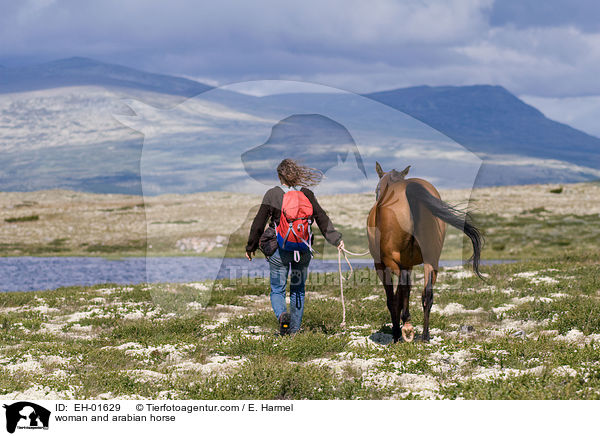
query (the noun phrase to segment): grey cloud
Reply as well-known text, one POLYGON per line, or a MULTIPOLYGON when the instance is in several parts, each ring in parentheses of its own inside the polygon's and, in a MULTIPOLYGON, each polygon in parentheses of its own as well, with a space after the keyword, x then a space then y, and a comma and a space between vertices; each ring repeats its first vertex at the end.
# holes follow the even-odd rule
POLYGON ((513 25, 519 28, 538 27, 573 26, 585 31, 596 32, 600 30, 600 4, 595 0, 501 0, 495 1, 490 16, 490 23, 494 26, 500 26, 513 25))
POLYGON ((314 0, 285 3, 273 0, 262 0, 251 2, 174 0, 167 2, 152 0, 85 2, 74 0, 31 0, 19 3, 7 1, 0 16, 0 65, 22 58, 46 60, 79 55, 151 71, 207 78, 221 84, 257 79, 289 79, 313 81, 358 92, 363 92, 423 84, 437 85, 486 83, 503 85, 513 92, 542 95, 582 95, 600 92, 596 78, 600 72, 600 30, 596 3, 590 0, 575 2, 520 0, 467 0, 387 1, 373 2, 333 0, 326 2, 314 0))

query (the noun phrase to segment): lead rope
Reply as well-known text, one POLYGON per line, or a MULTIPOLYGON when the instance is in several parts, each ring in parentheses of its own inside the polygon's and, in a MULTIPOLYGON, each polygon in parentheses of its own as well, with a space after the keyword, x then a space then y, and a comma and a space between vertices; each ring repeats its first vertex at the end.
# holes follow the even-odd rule
POLYGON ((344 296, 343 289, 343 281, 347 279, 342 275, 341 266, 341 257, 343 253, 344 258, 350 269, 350 273, 348 274, 348 278, 353 273, 353 269, 351 264, 346 254, 357 256, 363 256, 369 254, 369 250, 363 253, 354 253, 338 245, 338 268, 340 279, 340 290, 342 306, 342 322, 340 325, 343 330, 346 326, 346 313, 344 296))

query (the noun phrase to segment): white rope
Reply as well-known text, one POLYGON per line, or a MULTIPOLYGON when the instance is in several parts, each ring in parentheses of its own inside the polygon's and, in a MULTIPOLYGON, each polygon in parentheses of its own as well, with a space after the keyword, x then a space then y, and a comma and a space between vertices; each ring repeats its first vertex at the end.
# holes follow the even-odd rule
POLYGON ((342 307, 342 322, 340 325, 342 329, 345 329, 346 325, 345 319, 346 315, 345 304, 343 290, 343 283, 344 277, 342 276, 341 267, 341 255, 342 251, 341 246, 338 250, 338 266, 340 278, 340 288, 342 307))
POLYGON ((343 281, 347 279, 342 275, 341 266, 341 257, 343 252, 345 260, 351 270, 348 275, 348 279, 353 273, 353 269, 351 264, 346 254, 357 256, 363 256, 368 254, 371 252, 368 250, 363 253, 354 253, 345 249, 341 244, 338 248, 338 268, 340 279, 340 290, 342 306, 342 322, 340 325, 343 330, 346 326, 346 313, 344 296, 343 289, 343 281))
POLYGON ((368 250, 363 253, 355 253, 348 250, 344 248, 340 248, 346 253, 355 256, 362 256, 370 254, 370 251, 368 250))

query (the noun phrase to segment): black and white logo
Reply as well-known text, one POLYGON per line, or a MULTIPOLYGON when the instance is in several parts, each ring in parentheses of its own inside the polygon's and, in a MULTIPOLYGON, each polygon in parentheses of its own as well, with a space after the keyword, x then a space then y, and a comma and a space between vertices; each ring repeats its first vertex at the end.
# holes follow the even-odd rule
POLYGON ((6 409, 6 428, 9 433, 14 433, 16 429, 48 429, 50 416, 51 412, 45 408, 34 403, 25 401, 22 401, 7 405, 2 406, 6 409))

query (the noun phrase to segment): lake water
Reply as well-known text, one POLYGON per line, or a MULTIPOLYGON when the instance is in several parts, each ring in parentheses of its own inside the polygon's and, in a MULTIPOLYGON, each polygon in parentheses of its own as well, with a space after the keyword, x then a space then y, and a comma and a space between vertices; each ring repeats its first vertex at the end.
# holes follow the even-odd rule
MULTIPOLYGON (((0 291, 27 291, 53 289, 65 286, 86 286, 105 283, 134 284, 145 282, 190 282, 208 280, 217 278, 268 277, 269 267, 264 258, 255 258, 250 262, 244 258, 166 257, 130 257, 117 260, 112 260, 96 257, 0 257, 0 291)), ((333 272, 338 270, 337 260, 328 260, 312 259, 309 272, 333 272)), ((350 259, 354 268, 373 267, 372 258, 350 259)), ((442 267, 460 265, 459 261, 441 262, 442 267)), ((342 267, 345 272, 349 269, 344 262, 342 267)))

